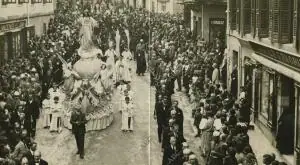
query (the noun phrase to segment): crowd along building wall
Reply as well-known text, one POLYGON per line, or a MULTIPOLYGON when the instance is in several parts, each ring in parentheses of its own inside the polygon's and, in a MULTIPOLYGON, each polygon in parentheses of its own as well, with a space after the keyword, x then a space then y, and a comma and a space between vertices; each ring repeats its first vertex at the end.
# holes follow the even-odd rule
POLYGON ((249 96, 253 116, 252 120, 268 139, 274 147, 280 143, 276 137, 280 136, 280 120, 282 116, 287 110, 291 110, 295 118, 290 121, 294 123, 295 129, 286 133, 294 133, 294 137, 291 141, 295 143, 289 148, 294 150, 294 154, 284 156, 289 164, 300 164, 300 105, 300 54, 299 50, 300 44, 299 40, 300 36, 299 29, 299 12, 300 0, 228 0, 227 7, 227 24, 228 74, 228 78, 227 85, 231 91, 236 91, 240 94, 240 87, 244 86, 249 96), (237 65, 238 79, 236 85, 232 85, 233 79, 231 76, 235 69, 237 65))

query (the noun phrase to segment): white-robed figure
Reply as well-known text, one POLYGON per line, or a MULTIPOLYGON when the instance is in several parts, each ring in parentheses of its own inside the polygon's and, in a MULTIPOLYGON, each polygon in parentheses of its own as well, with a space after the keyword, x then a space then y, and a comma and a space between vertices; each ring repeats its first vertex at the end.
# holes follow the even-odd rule
POLYGON ((130 82, 131 82, 131 78, 130 71, 128 67, 128 65, 125 61, 122 55, 121 55, 117 61, 115 67, 115 79, 117 83, 121 81, 130 82))
POLYGON ((44 128, 48 128, 50 126, 51 118, 51 101, 53 100, 50 100, 50 95, 48 94, 46 99, 43 100, 42 105, 43 113, 44 111, 43 126, 44 128))
POLYGON ((76 72, 72 70, 72 66, 71 63, 66 64, 68 65, 63 65, 63 71, 64 75, 63 76, 64 80, 63 91, 67 94, 65 95, 69 95, 73 90, 74 86, 75 78, 79 78, 80 77, 76 72))
POLYGON ((128 82, 132 81, 132 69, 133 71, 132 67, 131 62, 133 58, 132 54, 131 53, 128 48, 125 48, 123 52, 122 53, 122 59, 124 67, 124 74, 125 74, 124 76, 127 82, 128 80, 128 82))
POLYGON ((59 89, 57 84, 53 84, 53 87, 48 90, 48 92, 50 96, 50 100, 54 100, 55 97, 59 97, 61 95, 60 90, 61 89, 59 89))
POLYGON ((121 130, 124 131, 133 131, 133 127, 134 113, 134 107, 132 102, 131 102, 129 97, 126 97, 125 100, 125 104, 123 105, 122 114, 122 125, 121 130))
MULTIPOLYGON (((114 45, 112 41, 110 41, 109 44, 109 49, 105 51, 104 57, 105 55, 106 59, 106 68, 108 72, 108 73, 113 75, 113 77, 115 77, 115 66, 117 54, 113 47, 114 45)), ((115 83, 115 79, 114 78, 114 83, 115 83)))
POLYGON ((80 18, 76 21, 81 25, 80 33, 79 31, 80 39, 80 44, 82 49, 86 50, 91 48, 91 46, 93 46, 92 42, 92 38, 94 30, 95 27, 99 25, 98 24, 96 20, 89 16, 88 11, 89 10, 85 10, 83 15, 84 16, 80 18))
POLYGON ((54 99, 53 105, 52 103, 51 106, 51 111, 52 117, 50 125, 50 130, 51 132, 56 131, 58 131, 60 133, 62 130, 62 119, 63 111, 62 104, 59 103, 59 98, 57 95, 54 99))
POLYGON ((124 103, 125 103, 125 93, 126 87, 127 85, 123 83, 125 82, 121 81, 117 88, 118 90, 117 94, 120 96, 118 96, 119 100, 119 104, 118 104, 119 106, 118 107, 120 112, 122 111, 124 103))

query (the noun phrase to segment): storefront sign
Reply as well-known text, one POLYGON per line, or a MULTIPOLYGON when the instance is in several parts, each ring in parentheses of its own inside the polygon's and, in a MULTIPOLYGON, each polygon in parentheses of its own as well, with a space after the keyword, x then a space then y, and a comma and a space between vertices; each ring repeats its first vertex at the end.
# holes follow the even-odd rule
POLYGON ((260 55, 278 63, 280 63, 286 66, 291 67, 296 70, 300 71, 300 58, 296 56, 294 56, 290 54, 279 51, 268 47, 262 46, 262 45, 251 42, 250 43, 251 45, 256 54, 260 55))
POLYGON ((225 19, 221 18, 219 19, 210 19, 210 24, 213 25, 225 25, 225 19))
POLYGON ((26 25, 26 21, 17 21, 19 22, 15 22, 0 24, 0 33, 7 32, 15 29, 24 28, 26 25))

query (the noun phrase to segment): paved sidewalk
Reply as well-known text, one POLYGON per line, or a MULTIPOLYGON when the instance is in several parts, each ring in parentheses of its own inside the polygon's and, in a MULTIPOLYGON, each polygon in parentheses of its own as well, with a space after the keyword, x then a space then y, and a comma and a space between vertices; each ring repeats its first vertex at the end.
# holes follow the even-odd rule
POLYGON ((293 165, 293 156, 281 155, 278 151, 270 142, 264 135, 261 131, 256 125, 254 130, 249 130, 248 134, 250 139, 250 144, 252 147, 253 151, 255 154, 259 165, 263 165, 262 161, 263 159, 263 155, 266 154, 274 153, 276 155, 276 159, 279 161, 283 161, 289 164, 289 165, 293 165))

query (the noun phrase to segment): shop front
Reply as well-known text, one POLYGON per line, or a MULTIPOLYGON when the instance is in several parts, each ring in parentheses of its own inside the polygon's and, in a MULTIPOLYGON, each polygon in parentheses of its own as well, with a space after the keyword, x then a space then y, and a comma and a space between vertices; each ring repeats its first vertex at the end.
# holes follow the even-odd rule
POLYGON ((223 46, 227 44, 225 42, 226 28, 226 19, 224 18, 210 18, 209 21, 209 42, 215 44, 213 45, 222 44, 219 46, 223 46))
MULTIPOLYGON (((292 155, 296 156, 295 162, 296 160, 297 162, 300 151, 300 127, 300 84, 300 57, 268 47, 250 41, 251 46, 255 53, 250 56, 257 63, 252 71, 253 72, 252 89, 253 98, 252 105, 254 108, 254 116, 256 125, 261 129, 264 134, 269 140, 273 146, 275 146, 283 155, 292 155), (283 139, 286 142, 282 142, 283 139), (286 135, 290 136, 285 137, 286 135)), ((300 164, 299 160, 296 164, 300 164)))
POLYGON ((26 21, 24 20, 16 20, 18 21, 13 21, 0 23, 0 65, 2 65, 6 63, 6 61, 15 58, 20 57, 20 56, 25 54, 27 46, 27 41, 34 36, 34 27, 27 27, 26 25, 26 21))

